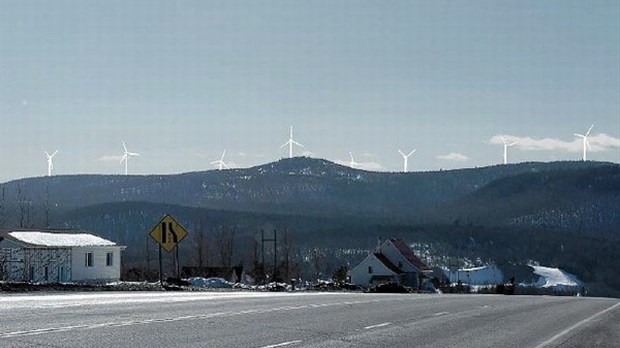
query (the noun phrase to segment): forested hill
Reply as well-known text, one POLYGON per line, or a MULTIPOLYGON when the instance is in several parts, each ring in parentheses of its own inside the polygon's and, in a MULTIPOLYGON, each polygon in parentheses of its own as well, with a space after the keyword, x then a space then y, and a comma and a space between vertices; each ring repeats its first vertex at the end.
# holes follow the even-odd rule
POLYGON ((20 203, 33 211, 52 210, 61 213, 92 205, 119 202, 140 202, 161 203, 204 208, 266 213, 314 215, 318 216, 366 214, 379 217, 418 218, 431 207, 456 201, 476 192, 496 180, 528 173, 561 172, 602 167, 619 168, 615 164, 596 162, 573 162, 525 163, 446 171, 399 173, 370 172, 339 165, 325 160, 297 157, 246 169, 217 170, 171 175, 126 176, 120 175, 77 175, 31 178, 0 184, 0 188, 4 193, 4 212, 21 210, 20 203))
POLYGON ((578 232, 591 235, 617 234, 620 223, 620 165, 568 170, 553 170, 535 173, 525 173, 495 180, 481 188, 453 202, 444 205, 434 210, 434 216, 445 222, 451 221, 490 225, 513 225, 547 227, 578 232))

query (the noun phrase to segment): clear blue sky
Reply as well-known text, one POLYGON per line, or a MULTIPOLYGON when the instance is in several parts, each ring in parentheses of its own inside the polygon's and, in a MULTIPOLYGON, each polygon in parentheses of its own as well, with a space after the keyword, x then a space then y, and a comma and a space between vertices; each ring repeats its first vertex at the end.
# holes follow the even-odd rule
POLYGON ((350 151, 365 168, 394 172, 403 168, 398 149, 418 151, 409 161, 410 170, 429 170, 490 165, 502 162, 502 146, 491 142, 493 137, 502 133, 520 142, 509 150, 509 162, 581 159, 580 144, 572 133, 584 133, 593 122, 591 159, 620 162, 620 1, 248 1, 63 1, 0 0, 0 181, 47 174, 45 151, 60 151, 54 159, 54 174, 95 173, 122 173, 124 168, 119 162, 123 140, 142 157, 132 157, 128 169, 133 174, 170 173, 210 169, 226 148, 226 162, 239 168, 277 160, 288 153, 279 147, 288 139, 288 125, 294 126, 295 139, 306 146, 295 153, 348 163, 350 151))

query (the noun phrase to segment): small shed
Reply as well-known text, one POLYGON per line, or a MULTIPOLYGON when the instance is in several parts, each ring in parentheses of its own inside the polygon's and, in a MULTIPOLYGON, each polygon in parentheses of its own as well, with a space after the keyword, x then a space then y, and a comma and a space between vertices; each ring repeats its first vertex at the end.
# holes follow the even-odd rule
POLYGON ((118 281, 120 277, 121 251, 126 247, 117 245, 113 242, 89 233, 54 232, 50 231, 13 231, 0 235, 0 279, 11 281, 20 281, 38 283, 71 282, 103 282, 118 281))

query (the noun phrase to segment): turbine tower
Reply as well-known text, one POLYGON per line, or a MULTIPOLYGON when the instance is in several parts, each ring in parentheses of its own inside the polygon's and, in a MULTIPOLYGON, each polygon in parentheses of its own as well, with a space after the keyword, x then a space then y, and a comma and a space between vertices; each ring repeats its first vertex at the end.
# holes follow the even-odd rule
POLYGON ((586 148, 589 149, 590 149, 590 145, 588 141, 587 142, 587 138, 591 131, 594 125, 593 123, 590 128, 588 130, 585 135, 575 133, 574 135, 583 139, 583 161, 586 161, 587 159, 587 153, 586 148))
POLYGON ((52 174, 53 164, 52 160, 54 156, 58 153, 57 149, 53 154, 50 155, 47 151, 44 151, 47 157, 48 169, 48 176, 51 176, 52 174))
POLYGON ((229 166, 223 161, 224 155, 225 157, 226 150, 224 150, 220 159, 216 161, 210 162, 210 164, 219 165, 219 170, 221 170, 224 168, 229 169, 229 166))
POLYGON ((403 171, 406 172, 408 171, 408 158, 418 150, 415 149, 413 150, 408 154, 403 153, 399 148, 398 152, 403 156, 404 162, 404 167, 403 171))
POLYGON ((507 148, 509 147, 517 144, 517 142, 508 142, 500 135, 501 140, 502 138, 503 144, 503 163, 506 164, 507 164, 507 148))
POLYGON ((294 127, 290 126, 290 136, 288 141, 281 146, 281 148, 287 146, 288 144, 289 148, 289 158, 292 158, 293 156, 293 144, 301 147, 305 147, 303 145, 293 140, 293 128, 294 127))
POLYGON ((352 152, 350 152, 350 156, 351 160, 350 163, 350 167, 355 168, 355 166, 361 165, 361 163, 359 163, 355 162, 352 152))
POLYGON ((140 156, 140 154, 131 152, 128 152, 125 142, 123 140, 122 144, 124 149, 124 154, 120 161, 120 163, 123 163, 124 160, 125 164, 125 175, 129 174, 128 173, 128 158, 131 156, 140 156))

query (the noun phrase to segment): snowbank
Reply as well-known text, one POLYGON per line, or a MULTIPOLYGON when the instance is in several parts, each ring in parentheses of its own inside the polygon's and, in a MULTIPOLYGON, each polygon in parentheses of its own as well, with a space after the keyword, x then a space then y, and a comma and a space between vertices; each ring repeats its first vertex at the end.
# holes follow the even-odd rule
POLYGON ((529 265, 534 269, 534 273, 539 276, 537 282, 533 285, 537 287, 548 288, 552 288, 560 290, 570 290, 577 289, 582 286, 583 283, 574 275, 557 268, 529 265))
POLYGON ((186 280, 194 287, 205 288, 232 288, 233 284, 230 283, 224 279, 215 277, 211 278, 193 277, 186 280))
POLYGON ((491 285, 503 283, 503 273, 496 265, 489 265, 488 266, 476 267, 474 268, 460 269, 456 271, 451 271, 447 269, 443 269, 444 272, 449 279, 451 283, 455 283, 460 280, 463 283, 474 285, 491 285))

